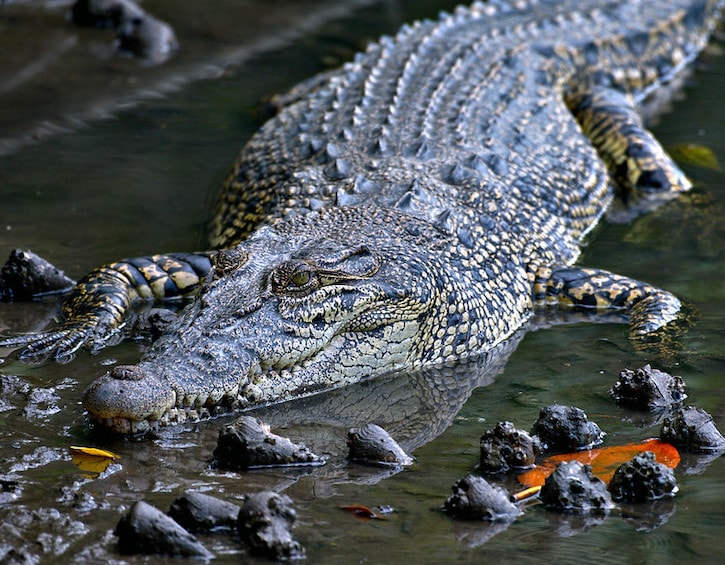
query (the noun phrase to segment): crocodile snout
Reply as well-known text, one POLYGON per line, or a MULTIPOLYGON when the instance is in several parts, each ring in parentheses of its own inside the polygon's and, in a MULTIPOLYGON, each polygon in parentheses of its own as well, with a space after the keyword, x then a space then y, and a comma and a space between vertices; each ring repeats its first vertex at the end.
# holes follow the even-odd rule
POLYGON ((134 422, 155 421, 176 404, 176 394, 169 384, 148 373, 138 366, 132 365, 119 365, 92 383, 84 392, 83 404, 93 418, 115 422, 114 427, 128 427, 131 432, 134 422))

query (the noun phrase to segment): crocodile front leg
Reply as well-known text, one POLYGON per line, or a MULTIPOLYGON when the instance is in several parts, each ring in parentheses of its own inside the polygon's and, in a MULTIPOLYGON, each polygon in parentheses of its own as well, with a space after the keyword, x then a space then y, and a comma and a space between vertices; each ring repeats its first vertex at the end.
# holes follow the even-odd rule
POLYGON ((550 305, 597 310, 620 309, 628 312, 631 335, 642 336, 656 331, 679 318, 682 306, 679 300, 670 293, 642 282, 603 270, 578 267, 564 267, 552 269, 547 267, 536 270, 533 292, 534 304, 538 306, 550 305))
POLYGON ((159 255, 127 259, 100 267, 87 275, 76 284, 66 298, 62 307, 63 319, 57 328, 43 332, 12 337, 0 340, 0 347, 24 347, 18 358, 24 362, 37 363, 52 357, 61 362, 70 361, 77 350, 85 344, 99 350, 111 336, 123 327, 133 302, 140 299, 149 300, 180 300, 194 292, 211 268, 211 253, 197 253, 159 255))
POLYGON ((672 199, 678 194, 691 188, 691 183, 650 132, 644 127, 633 100, 629 94, 610 87, 596 86, 590 89, 572 89, 565 98, 567 105, 576 118, 584 134, 588 137, 607 166, 620 196, 629 211, 621 218, 625 220, 655 208, 662 203, 672 199))

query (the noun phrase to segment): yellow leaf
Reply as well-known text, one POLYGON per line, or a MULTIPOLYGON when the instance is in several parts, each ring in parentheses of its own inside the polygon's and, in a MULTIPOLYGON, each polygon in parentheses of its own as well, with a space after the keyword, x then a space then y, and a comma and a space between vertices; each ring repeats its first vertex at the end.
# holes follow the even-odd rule
POLYGON ((120 456, 109 451, 93 448, 74 446, 70 446, 69 450, 72 456, 72 462, 82 471, 89 473, 88 477, 93 478, 103 472, 115 460, 120 458, 120 456))
POLYGON ((72 455, 79 454, 83 454, 91 456, 95 456, 109 458, 113 460, 120 459, 120 456, 114 453, 109 451, 96 448, 83 447, 75 446, 70 446, 69 450, 72 455))
POLYGON ((718 171, 721 170, 717 158, 711 149, 703 145, 688 143, 668 147, 668 151, 674 160, 679 164, 694 165, 718 171))

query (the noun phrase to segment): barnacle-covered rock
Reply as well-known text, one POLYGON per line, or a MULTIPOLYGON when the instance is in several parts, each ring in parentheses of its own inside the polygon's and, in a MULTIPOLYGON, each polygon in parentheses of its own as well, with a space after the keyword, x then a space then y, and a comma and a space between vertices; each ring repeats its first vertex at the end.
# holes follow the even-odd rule
POLYGON ((125 18, 118 27, 118 34, 120 49, 155 64, 165 63, 178 48, 178 42, 173 29, 170 25, 148 14, 145 14, 141 17, 125 18))
POLYGON ((167 514, 187 530, 191 532, 206 532, 219 529, 232 529, 236 527, 240 506, 199 492, 188 491, 173 501, 167 514))
POLYGON ((672 375, 654 368, 648 364, 635 371, 626 368, 621 372, 618 380, 610 390, 610 393, 620 405, 642 410, 657 410, 680 404, 687 396, 685 392, 685 385, 681 377, 672 375))
POLYGON ((296 520, 296 514, 289 496, 267 491, 248 495, 238 515, 237 529, 243 542, 249 546, 251 553, 273 559, 282 560, 302 559, 305 553, 301 545, 293 539, 291 531, 296 520))
POLYGON ((657 462, 653 452, 644 452, 618 467, 609 484, 609 490, 614 501, 642 502, 673 496, 678 490, 677 482, 673 471, 665 465, 657 462))
POLYGON ((210 559, 214 556, 206 547, 174 520, 155 507, 143 501, 137 501, 131 508, 127 514, 122 517, 115 528, 114 533, 118 538, 119 549, 122 553, 137 554, 156 554, 210 559))
POLYGON ((547 478, 541 490, 540 499, 548 509, 564 512, 585 513, 589 512, 598 513, 606 513, 613 505, 611 496, 605 483, 600 479, 593 475, 591 467, 575 460, 560 463, 554 471, 547 478))
POLYGON ((385 430, 376 424, 368 424, 359 428, 353 428, 348 431, 348 438, 349 456, 351 460, 368 464, 388 466, 406 466, 412 464, 413 460, 385 430))
POLYGON ((138 4, 132 0, 77 0, 72 7, 72 21, 79 25, 96 27, 101 28, 115 28, 119 26, 124 19, 141 18, 145 14, 138 4))
POLYGON ((711 415, 701 408, 688 406, 680 409, 664 419, 660 434, 660 439, 668 442, 689 452, 712 452, 725 450, 725 439, 716 426, 711 415))
POLYGON ((77 0, 72 9, 72 19, 76 24, 104 28, 115 28, 118 33, 118 40, 120 49, 153 63, 157 64, 165 62, 178 47, 178 42, 171 26, 147 13, 133 0, 77 0))
POLYGON ((513 470, 521 470, 534 466, 536 457, 542 453, 541 443, 538 437, 534 436, 523 430, 516 429, 512 422, 504 421, 498 423, 491 429, 486 431, 480 439, 480 472, 485 473, 501 473, 513 470))
POLYGON ((72 287, 76 282, 69 278, 63 272, 41 257, 28 250, 15 249, 11 252, 7 261, 0 270, 0 301, 29 300, 36 295, 65 291, 72 287))
POLYGON ((470 475, 456 482, 452 488, 453 493, 444 503, 444 510, 448 515, 458 518, 471 520, 498 521, 511 521, 521 514, 521 510, 510 501, 509 493, 501 487, 493 486, 481 477, 470 475))
POLYGON ((572 451, 588 449, 601 443, 605 434, 596 423, 589 421, 586 414, 580 409, 572 406, 551 405, 544 408, 540 411, 539 417, 532 427, 532 433, 538 436, 546 449, 550 451, 572 451))
POLYGON ((311 465, 325 463, 322 459, 312 452, 304 444, 296 444, 287 438, 271 433, 269 428, 250 416, 243 416, 220 431, 217 446, 213 453, 214 457, 212 465, 216 467, 234 470, 245 470, 251 467, 262 466, 289 465, 311 465))

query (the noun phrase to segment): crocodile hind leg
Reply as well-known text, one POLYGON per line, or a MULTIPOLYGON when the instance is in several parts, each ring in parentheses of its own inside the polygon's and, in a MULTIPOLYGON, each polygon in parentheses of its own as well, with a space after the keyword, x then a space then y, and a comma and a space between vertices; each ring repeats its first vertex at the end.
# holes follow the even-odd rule
POLYGON ((631 95, 611 87, 597 86, 591 89, 573 89, 565 98, 567 105, 575 116, 582 130, 589 139, 607 166, 619 195, 627 210, 618 214, 625 221, 652 209, 691 188, 691 183, 654 137, 644 126, 631 95))
POLYGON ((133 302, 137 300, 180 300, 194 292, 211 268, 211 253, 189 253, 161 255, 128 259, 100 267, 87 275, 75 285, 65 299, 62 309, 63 319, 58 327, 47 331, 1 339, 0 347, 24 347, 19 356, 22 361, 36 363, 52 358, 62 362, 69 361, 80 347, 86 344, 98 349, 125 324, 133 302))
POLYGON ((618 309, 628 311, 630 331, 633 336, 641 336, 655 332, 679 318, 682 306, 679 300, 670 293, 642 282, 603 270, 578 267, 567 267, 553 268, 543 267, 536 270, 533 291, 534 304, 538 306, 553 305, 575 308, 598 310, 618 309))

